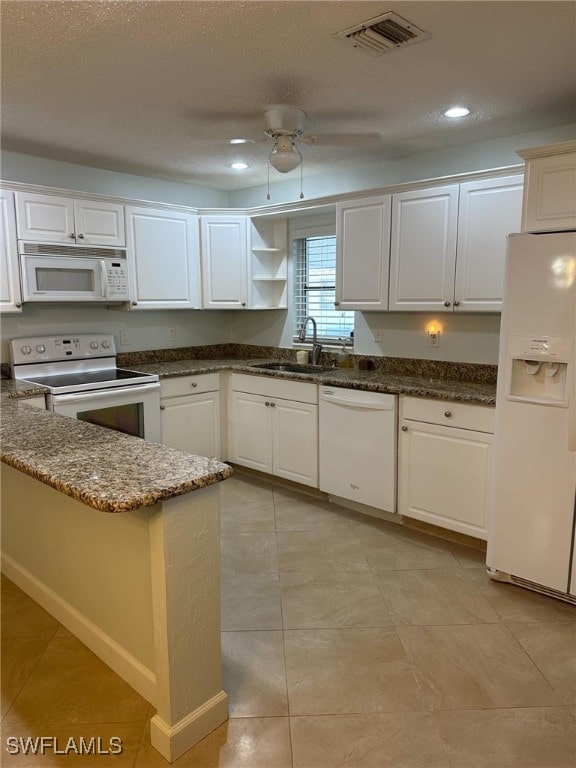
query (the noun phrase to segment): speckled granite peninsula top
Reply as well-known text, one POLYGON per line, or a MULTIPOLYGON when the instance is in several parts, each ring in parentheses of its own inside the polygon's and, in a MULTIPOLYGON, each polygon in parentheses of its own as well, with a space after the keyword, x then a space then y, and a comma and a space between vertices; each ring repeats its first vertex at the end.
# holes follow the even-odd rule
POLYGON ((496 388, 495 383, 429 377, 424 375, 404 375, 387 373, 380 370, 369 371, 336 368, 319 374, 310 374, 257 369, 255 366, 270 362, 280 362, 279 358, 243 359, 195 359, 130 364, 131 369, 158 374, 161 378, 168 378, 222 371, 233 371, 315 383, 332 386, 393 394, 401 394, 433 399, 449 400, 487 406, 495 406, 496 388))
POLYGON ((1 458, 3 462, 89 506, 105 512, 123 512, 153 505, 159 501, 190 492, 219 482, 234 474, 229 466, 215 460, 189 454, 161 445, 29 406, 21 397, 42 393, 42 389, 29 387, 10 381, 2 381, 1 458))

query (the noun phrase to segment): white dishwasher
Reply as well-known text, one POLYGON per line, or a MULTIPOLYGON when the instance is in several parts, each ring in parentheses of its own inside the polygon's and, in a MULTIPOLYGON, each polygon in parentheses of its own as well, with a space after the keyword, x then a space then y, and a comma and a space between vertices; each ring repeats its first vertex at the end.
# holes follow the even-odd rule
POLYGON ((320 489, 324 492, 392 513, 396 511, 397 412, 397 396, 387 394, 324 386, 319 387, 319 449, 320 465, 319 469, 320 489))

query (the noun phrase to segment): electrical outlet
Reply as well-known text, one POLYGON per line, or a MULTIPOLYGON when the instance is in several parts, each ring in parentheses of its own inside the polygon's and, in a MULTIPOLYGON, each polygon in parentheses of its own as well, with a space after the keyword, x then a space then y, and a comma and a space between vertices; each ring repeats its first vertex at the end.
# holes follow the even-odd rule
POLYGON ((431 347, 435 347, 435 348, 439 347, 439 332, 437 331, 428 331, 428 346, 431 347))
POLYGON ((125 346, 129 344, 128 334, 127 330, 120 330, 119 333, 119 342, 121 346, 125 346))
POLYGON ((168 340, 171 341, 175 341, 176 339, 176 328, 174 327, 169 327, 168 330, 168 340))

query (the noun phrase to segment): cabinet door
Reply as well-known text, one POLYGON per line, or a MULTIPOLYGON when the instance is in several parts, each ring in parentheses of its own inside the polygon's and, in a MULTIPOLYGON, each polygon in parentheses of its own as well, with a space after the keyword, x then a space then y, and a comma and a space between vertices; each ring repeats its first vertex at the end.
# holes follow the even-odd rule
POLYGON ((16 221, 13 192, 0 190, 0 312, 21 312, 21 295, 18 260, 16 230, 16 221))
POLYGON ((500 312, 502 304, 507 237, 510 233, 520 231, 521 224, 523 185, 523 175, 502 178, 468 182, 460 186, 457 253, 454 299, 455 311, 469 311, 500 312))
POLYGON ((231 392, 231 408, 229 428, 230 439, 229 454, 232 462, 268 473, 272 473, 272 432, 270 399, 262 396, 238 392, 231 392))
POLYGON ((247 217, 201 217, 201 252, 203 303, 203 308, 226 309, 245 308, 247 304, 247 260, 248 256, 247 245, 247 217))
POLYGON ((273 448, 273 474, 302 484, 318 487, 318 406, 275 398, 271 401, 273 448))
POLYGON ((484 433, 404 420, 400 434, 399 453, 399 511, 402 515, 485 540, 487 536, 487 508, 492 435, 484 433))
POLYGON ((74 203, 72 199, 57 196, 17 192, 16 200, 18 238, 24 240, 61 243, 75 243, 74 208, 74 203))
POLYGON ((458 203, 458 185, 449 185, 430 189, 400 193, 393 196, 392 219, 389 310, 394 311, 452 311, 456 249, 458 203))
POLYGON ((199 455, 220 459, 221 454, 220 435, 220 396, 218 391, 190 396, 164 399, 161 402, 161 439, 163 444, 185 451, 199 455))
POLYGON ((127 207, 127 254, 131 270, 132 294, 132 306, 136 309, 150 309, 197 308, 199 303, 198 245, 195 225, 196 217, 191 213, 135 207, 127 207))
POLYGON ((523 223, 523 230, 529 232, 538 232, 572 230, 576 229, 576 154, 574 150, 575 142, 569 142, 570 151, 539 157, 530 158, 521 153, 526 159, 526 192, 524 200, 523 223))
POLYGON ((112 246, 126 246, 124 215, 124 206, 116 204, 95 201, 75 200, 74 207, 76 242, 83 244, 96 244, 112 246))
POLYGON ((336 256, 336 301, 338 308, 343 310, 382 311, 388 309, 388 279, 389 275, 391 196, 387 195, 337 205, 336 256))

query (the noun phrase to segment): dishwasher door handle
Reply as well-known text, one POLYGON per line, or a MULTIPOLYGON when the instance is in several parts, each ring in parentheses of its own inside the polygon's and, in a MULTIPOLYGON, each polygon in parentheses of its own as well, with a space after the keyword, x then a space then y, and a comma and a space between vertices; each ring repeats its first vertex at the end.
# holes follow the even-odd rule
POLYGON ((392 411, 394 410, 393 405, 382 403, 337 397, 327 393, 322 396, 325 402, 337 405, 341 405, 369 410, 392 411))

